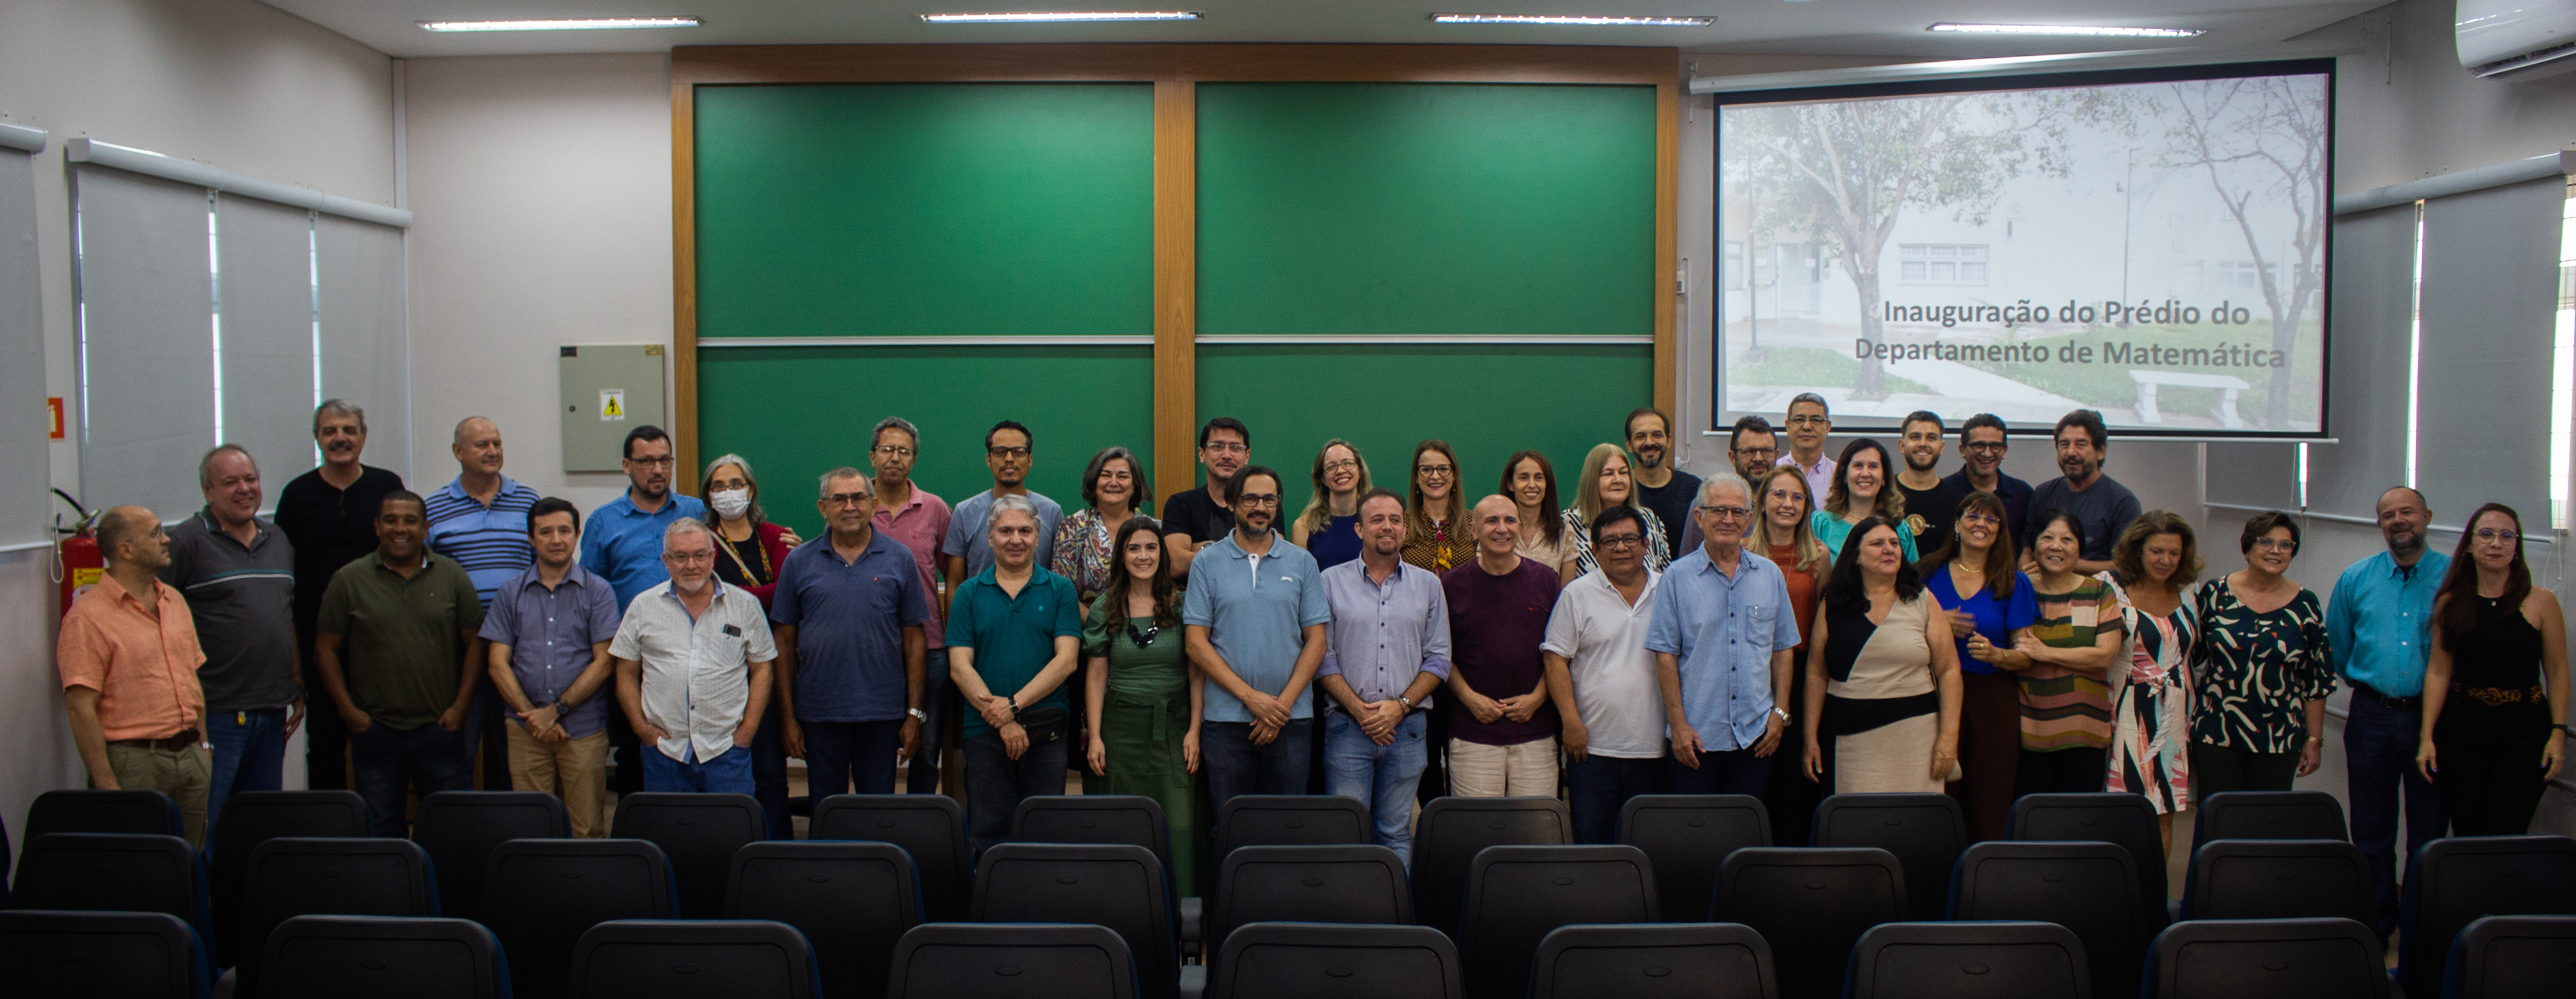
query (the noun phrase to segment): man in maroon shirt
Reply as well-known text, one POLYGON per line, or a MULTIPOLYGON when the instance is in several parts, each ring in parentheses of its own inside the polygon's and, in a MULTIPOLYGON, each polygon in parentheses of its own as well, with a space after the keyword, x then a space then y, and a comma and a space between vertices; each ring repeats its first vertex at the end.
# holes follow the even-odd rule
POLYGON ((1554 569, 1515 554, 1520 528, 1515 501, 1496 494, 1478 502, 1470 517, 1479 548, 1476 561, 1452 569, 1441 578, 1450 617, 1454 664, 1446 685, 1453 696, 1449 751, 1453 794, 1470 797, 1525 796, 1554 797, 1558 780, 1556 732, 1558 719, 1545 687, 1541 643, 1561 585, 1554 569))

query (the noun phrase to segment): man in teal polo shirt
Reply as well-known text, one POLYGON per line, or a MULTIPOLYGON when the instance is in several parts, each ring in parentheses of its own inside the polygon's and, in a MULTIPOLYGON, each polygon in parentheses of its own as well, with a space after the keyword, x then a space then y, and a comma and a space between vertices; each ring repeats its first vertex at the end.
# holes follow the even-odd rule
POLYGON ((1060 687, 1076 668, 1080 620, 1076 590, 1070 580, 1035 565, 1040 523, 1037 509, 1024 496, 996 496, 984 525, 995 564, 965 582, 952 598, 946 640, 952 678, 963 697, 967 802, 971 845, 978 852, 1007 840, 1018 803, 1030 795, 1063 794, 1067 757, 1068 701, 1060 687))

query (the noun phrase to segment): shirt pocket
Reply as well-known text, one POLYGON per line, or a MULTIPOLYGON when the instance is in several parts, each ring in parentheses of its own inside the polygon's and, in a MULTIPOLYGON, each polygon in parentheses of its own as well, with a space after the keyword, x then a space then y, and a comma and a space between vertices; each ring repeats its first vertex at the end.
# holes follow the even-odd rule
POLYGON ((1778 605, 1764 604, 1754 604, 1746 608, 1745 614, 1754 627, 1768 630, 1775 625, 1779 610, 1778 605))

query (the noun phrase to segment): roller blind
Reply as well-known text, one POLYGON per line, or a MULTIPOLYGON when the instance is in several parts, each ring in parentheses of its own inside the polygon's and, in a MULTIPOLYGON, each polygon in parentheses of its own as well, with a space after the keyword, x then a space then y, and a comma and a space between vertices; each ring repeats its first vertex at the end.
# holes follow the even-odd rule
POLYGON ((312 221, 310 211, 245 197, 218 194, 216 299, 221 322, 219 364, 223 439, 247 448, 263 473, 267 504, 272 506, 285 483, 315 463, 308 418, 315 402, 314 291, 312 275, 312 221))
POLYGON ((2335 217, 2333 224, 2333 296, 2330 304, 2329 421, 2339 443, 2311 445, 2308 470, 2308 508, 2316 512, 2373 519, 2378 495, 2406 481, 2409 353, 2412 322, 2416 208, 2410 204, 2335 217))
POLYGON ((76 169, 76 263, 79 303, 82 464, 82 502, 93 509, 130 504, 145 505, 165 520, 177 519, 203 504, 193 474, 196 462, 215 441, 212 290, 208 190, 107 168, 83 166, 76 169))
POLYGON ((41 410, 46 398, 32 157, 14 148, 0 148, 0 399, 10 400, 8 418, 0 420, 0 544, 22 544, 47 540, 50 471, 45 415, 41 410))
POLYGON ((2206 445, 2206 499, 2212 503, 2293 511, 2299 504, 2297 481, 2297 443, 2212 442, 2206 445))
POLYGON ((2472 510, 2487 501, 2512 505, 2528 524, 2548 524, 2553 336, 2566 183, 2564 177, 2546 178, 2426 201, 2424 208, 2418 481, 2440 524, 2461 524, 2472 510))
POLYGON ((370 433, 365 462, 410 476, 410 420, 403 239, 401 229, 324 214, 315 220, 318 255, 322 398, 346 398, 365 408, 370 433))

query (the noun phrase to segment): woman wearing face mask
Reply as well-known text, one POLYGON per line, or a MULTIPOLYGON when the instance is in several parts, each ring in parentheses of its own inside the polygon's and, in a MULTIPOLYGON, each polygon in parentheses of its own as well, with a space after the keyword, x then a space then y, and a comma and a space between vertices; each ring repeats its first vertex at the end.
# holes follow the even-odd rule
POLYGON ((1647 514, 1643 522, 1647 537, 1647 568, 1661 573, 1672 560, 1670 541, 1659 518, 1638 502, 1627 454, 1618 444, 1597 444, 1587 455, 1578 487, 1576 503, 1562 512, 1564 538, 1568 543, 1565 560, 1559 567, 1560 578, 1575 579, 1598 568, 1590 540, 1590 525, 1602 510, 1625 504, 1647 514))
POLYGON ((1084 688, 1089 717, 1098 720, 1089 734, 1083 785, 1085 794, 1136 794, 1155 798, 1167 817, 1175 892, 1183 898, 1197 895, 1200 876, 1197 845, 1204 835, 1197 786, 1203 681, 1185 659, 1180 623, 1180 594, 1169 574, 1158 523, 1140 515, 1117 528, 1113 543, 1119 555, 1117 573, 1086 616, 1082 638, 1085 667, 1084 688))
POLYGON ((1411 495, 1407 513, 1407 534, 1400 553, 1402 561, 1438 575, 1475 558, 1476 544, 1457 488, 1461 472, 1454 452, 1445 441, 1434 439, 1421 442, 1414 450, 1411 495))
POLYGON ((1887 449, 1871 438, 1856 439, 1841 452, 1828 493, 1820 509, 1811 515, 1812 531, 1828 552, 1839 554, 1846 538, 1861 520, 1873 517, 1894 527, 1901 544, 1904 557, 1910 563, 1918 560, 1913 521, 1905 515, 1903 493, 1890 486, 1890 464, 1887 449))
POLYGON ((1356 530, 1358 496, 1372 488, 1369 470, 1354 446, 1339 438, 1328 441, 1318 452, 1311 474, 1313 496, 1292 525, 1290 540, 1313 556, 1321 569, 1359 558, 1362 544, 1356 530))
POLYGON ((2512 508, 2491 502, 2473 514, 2436 600, 2417 763, 2427 779, 2439 784, 2456 836, 2518 835, 2527 832, 2546 786, 2562 769, 2570 679, 2563 619, 2558 599, 2550 590, 2533 586, 2523 551, 2520 520, 2512 508))
POLYGON ((1534 450, 1523 450, 1512 455, 1505 463, 1499 493, 1514 500, 1520 529, 1516 553, 1550 567, 1561 567, 1570 556, 1570 545, 1565 533, 1556 480, 1551 465, 1543 455, 1534 450))
POLYGON ((1114 578, 1117 560, 1113 553, 1112 536, 1118 527, 1137 514, 1142 465, 1128 448, 1113 446, 1098 451, 1086 467, 1080 490, 1087 506, 1063 518, 1054 536, 1051 571, 1074 582, 1082 610, 1086 611, 1114 578))
MULTIPOLYGON (((766 609, 772 602, 780 567, 801 538, 782 525, 768 522, 757 500, 757 484, 746 458, 728 453, 709 462, 701 478, 701 497, 715 518, 719 541, 715 569, 719 579, 750 592, 766 609)), ((752 746, 755 796, 762 806, 768 838, 784 840, 793 836, 788 800, 783 712, 765 711, 752 746)))
POLYGON ((2032 662, 2015 677, 2019 686, 2021 745, 2015 795, 2102 791, 2113 722, 2107 674, 2126 645, 2124 617, 2108 580, 2075 573, 2085 542, 2075 516, 2061 508, 2042 515, 2032 547, 2037 573, 2030 578, 2039 616, 2030 630, 2016 639, 2015 650, 2032 662))

